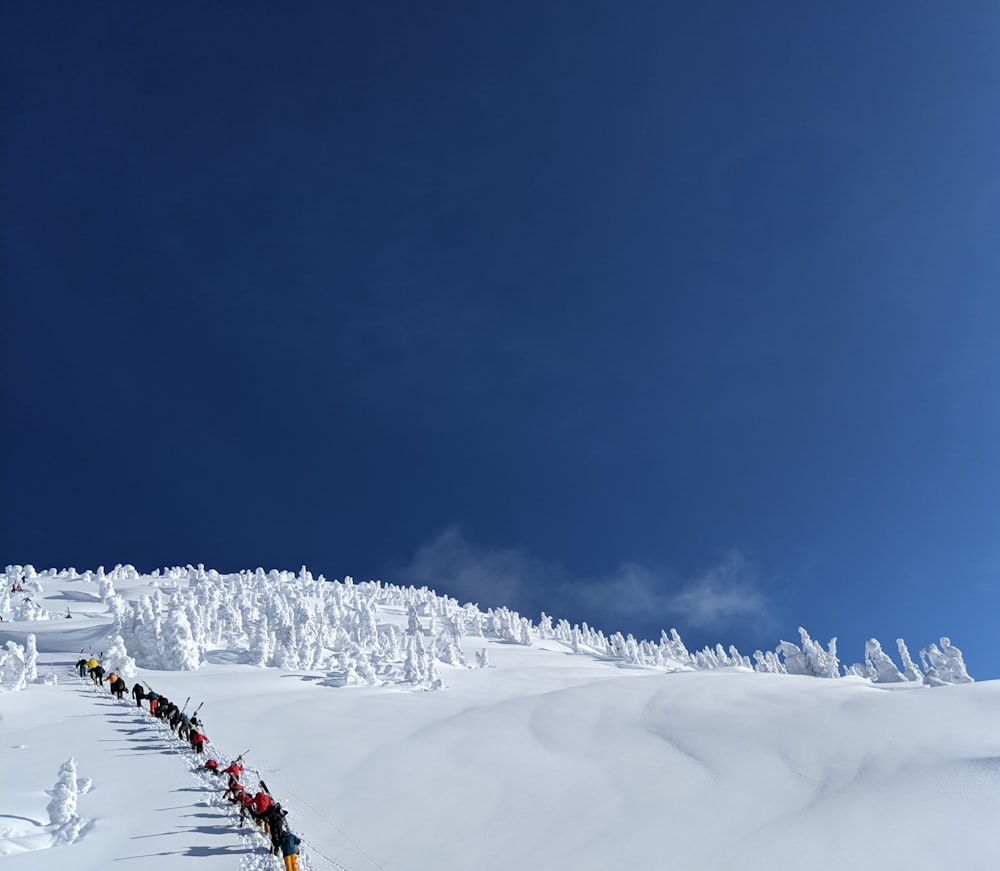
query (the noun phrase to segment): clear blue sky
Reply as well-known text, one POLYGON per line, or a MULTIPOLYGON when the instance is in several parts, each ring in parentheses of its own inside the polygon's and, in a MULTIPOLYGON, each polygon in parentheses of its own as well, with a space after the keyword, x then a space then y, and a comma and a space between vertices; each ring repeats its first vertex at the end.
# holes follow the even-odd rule
POLYGON ((536 3, 10 3, 0 23, 0 319, 3 335, 0 560, 50 566, 207 564, 227 571, 260 565, 427 584, 460 597, 650 635, 674 625, 691 645, 719 641, 753 652, 805 628, 855 662, 872 634, 889 647, 902 634, 914 651, 948 633, 979 677, 1000 677, 994 622, 1000 599, 1000 10, 995 3, 573 2, 536 3))

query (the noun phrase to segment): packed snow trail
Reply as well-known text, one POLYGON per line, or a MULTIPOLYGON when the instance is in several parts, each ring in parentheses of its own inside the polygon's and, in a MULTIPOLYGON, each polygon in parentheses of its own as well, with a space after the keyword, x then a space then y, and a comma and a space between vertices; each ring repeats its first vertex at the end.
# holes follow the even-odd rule
MULTIPOLYGON (((241 849, 233 852, 241 854, 240 871, 272 871, 276 861, 281 865, 282 859, 271 854, 269 838, 251 820, 241 826, 239 808, 221 796, 226 782, 204 769, 205 759, 219 757, 218 747, 204 754, 194 753, 186 742, 176 736, 167 723, 150 715, 146 706, 137 706, 130 697, 117 702, 107 689, 94 683, 88 678, 80 678, 74 668, 70 677, 63 679, 80 682, 93 696, 98 696, 98 704, 105 705, 110 701, 111 705, 136 713, 133 722, 139 726, 134 732, 145 731, 156 735, 171 751, 183 759, 190 773, 200 785, 199 790, 212 795, 201 803, 213 808, 218 816, 227 819, 232 831, 240 839, 241 849)), ((313 871, 307 851, 300 847, 298 866, 305 871, 313 871)), ((338 871, 353 871, 320 853, 328 866, 338 871)), ((211 855, 228 851, 223 849, 215 851, 211 855)), ((199 711, 204 703, 202 701, 194 711, 199 711)), ((305 840, 300 830, 295 830, 297 834, 305 840)), ((214 827, 221 833, 225 827, 214 827)))
POLYGON ((145 869, 176 868, 176 857, 220 857, 219 868, 228 866, 222 857, 234 857, 228 867, 237 868, 236 858, 245 854, 248 849, 223 815, 211 808, 211 795, 205 786, 193 787, 174 759, 182 751, 150 725, 150 717, 139 709, 116 701, 108 691, 81 679, 71 667, 61 674, 58 686, 35 686, 28 692, 4 695, 3 739, 10 748, 4 754, 4 788, 0 803, 0 817, 18 817, 42 825, 46 819, 47 789, 51 788, 60 764, 73 755, 79 776, 93 779, 92 790, 79 798, 77 812, 85 823, 81 838, 73 844, 7 856, 7 868, 37 871, 63 871, 68 863, 78 868, 97 868, 106 865, 106 840, 88 835, 103 828, 113 829, 122 847, 121 861, 138 860, 145 869), (40 695, 58 696, 55 705, 63 715, 55 722, 38 712, 52 712, 53 704, 38 704, 40 695))

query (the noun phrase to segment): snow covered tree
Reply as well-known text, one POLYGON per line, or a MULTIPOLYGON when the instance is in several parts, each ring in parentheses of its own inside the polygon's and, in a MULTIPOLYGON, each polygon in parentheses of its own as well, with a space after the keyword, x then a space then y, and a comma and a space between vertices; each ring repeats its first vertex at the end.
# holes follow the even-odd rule
POLYGON ((15 691, 24 689, 26 685, 25 650, 22 646, 12 641, 6 641, 5 650, 0 650, 0 687, 15 691))
POLYGON ((113 581, 104 575, 99 582, 99 593, 101 601, 107 602, 116 596, 116 592, 113 581))
POLYGON ((782 656, 783 660, 783 665, 786 673, 794 675, 811 675, 811 671, 806 659, 802 652, 797 645, 781 640, 777 647, 776 652, 782 656))
POLYGON ((417 635, 422 633, 422 628, 419 621, 416 608, 411 604, 408 610, 408 619, 407 634, 411 636, 417 635))
POLYGON ((172 609, 163 625, 163 667, 172 670, 195 670, 199 668, 201 661, 199 648, 195 642, 188 618, 183 607, 178 603, 172 609))
POLYGON ((961 651, 953 645, 948 637, 940 637, 941 651, 945 658, 948 665, 948 677, 951 683, 968 683, 973 682, 973 678, 968 674, 964 661, 964 658, 961 651))
POLYGON ((959 683, 968 683, 973 681, 966 669, 961 651, 952 645, 949 638, 943 636, 940 640, 941 648, 933 643, 920 651, 921 660, 925 668, 924 682, 929 685, 936 686, 959 683))
POLYGON ((878 641, 873 638, 866 642, 865 659, 868 676, 874 683, 890 683, 903 682, 905 678, 888 655, 884 651, 878 641))
POLYGON ((162 634, 162 622, 153 600, 144 595, 139 600, 134 629, 134 635, 136 642, 135 658, 143 668, 158 669, 163 667, 162 634))
POLYGON ((899 638, 897 641, 897 647, 903 666, 903 672, 904 676, 907 681, 922 681, 923 676, 919 668, 914 662, 903 639, 899 638))
POLYGON ((57 840, 70 844, 78 837, 82 822, 77 814, 77 805, 79 789, 75 759, 71 757, 60 768, 56 785, 49 793, 51 800, 47 807, 50 823, 54 830, 57 840))
POLYGON ((38 680, 37 662, 38 654, 36 643, 36 637, 33 633, 27 635, 25 649, 24 672, 24 680, 28 683, 32 683, 38 680))
POLYGON ((826 651, 820 644, 812 639, 804 628, 798 627, 802 644, 802 652, 805 659, 808 673, 816 677, 829 678, 836 678, 840 676, 839 669, 839 662, 836 651, 836 638, 832 638, 826 651))
POLYGON ((532 646, 532 643, 530 629, 530 621, 526 618, 522 617, 519 622, 519 626, 518 643, 524 646, 532 646))
POLYGON ((255 626, 251 631, 250 636, 249 663, 259 667, 270 666, 274 650, 274 646, 271 637, 267 618, 263 613, 255 626))
POLYGON ((133 678, 136 674, 136 664, 134 659, 129 655, 122 636, 118 634, 113 637, 110 647, 105 650, 104 660, 109 672, 113 671, 123 678, 133 678))

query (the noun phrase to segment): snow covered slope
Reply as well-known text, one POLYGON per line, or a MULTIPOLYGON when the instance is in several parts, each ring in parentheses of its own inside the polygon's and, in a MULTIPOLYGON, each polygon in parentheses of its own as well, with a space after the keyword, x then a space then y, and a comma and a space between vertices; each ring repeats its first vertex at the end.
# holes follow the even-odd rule
MULTIPOLYGON (((140 670, 139 676, 164 695, 202 707, 210 754, 225 759, 249 748, 248 758, 288 809, 290 826, 304 838, 303 867, 443 871, 662 869, 940 869, 994 869, 1000 861, 1000 833, 993 823, 1000 810, 1000 682, 928 688, 912 681, 885 688, 856 677, 828 680, 727 668, 699 671, 637 666, 620 658, 575 654, 558 640, 533 637, 531 645, 466 636, 460 641, 469 662, 485 647, 489 668, 440 666, 441 691, 427 692, 397 682, 346 687, 340 669, 261 668, 245 663, 248 651, 230 642, 209 652, 197 671, 140 670)), ((142 867, 151 871, 182 867, 258 869, 277 866, 257 833, 237 830, 216 782, 196 775, 194 756, 146 713, 87 684, 72 669, 81 648, 107 649, 112 620, 96 581, 46 578, 36 603, 58 616, 69 602, 73 618, 1 624, 0 641, 37 635, 40 673, 56 672, 59 685, 30 684, 23 692, 0 694, 3 779, 0 788, 0 858, 12 869, 142 867), (82 828, 76 842, 53 847, 46 808, 60 765, 72 756, 93 787, 77 799, 82 828)), ((131 602, 156 584, 138 579, 117 589, 131 602)), ((406 614, 386 606, 375 615, 379 624, 406 625, 406 614)))

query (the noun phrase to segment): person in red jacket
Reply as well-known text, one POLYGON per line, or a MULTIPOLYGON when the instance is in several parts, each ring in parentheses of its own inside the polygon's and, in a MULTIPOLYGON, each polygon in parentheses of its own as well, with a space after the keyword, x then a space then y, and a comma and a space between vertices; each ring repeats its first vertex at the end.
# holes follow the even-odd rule
POLYGON ((240 827, 243 826, 246 816, 249 815, 253 818, 252 804, 254 799, 248 791, 244 791, 241 796, 240 819, 240 827))
POLYGON ((217 761, 213 759, 208 759, 204 765, 204 769, 218 776, 220 773, 218 766, 217 761))
POLYGON ((227 767, 219 772, 221 774, 227 774, 238 780, 244 768, 238 759, 234 761, 227 767))
POLYGON ((270 833, 269 825, 267 820, 266 813, 271 804, 271 798, 267 793, 262 790, 256 793, 251 802, 250 808, 253 817, 258 826, 262 828, 266 834, 270 833))
POLYGON ((243 795, 245 791, 241 783, 237 780, 230 776, 229 784, 222 797, 229 800, 234 804, 242 802, 243 795))
POLYGON ((208 743, 209 740, 205 734, 199 731, 192 730, 191 735, 191 743, 192 747, 196 753, 201 754, 205 743, 208 743))

